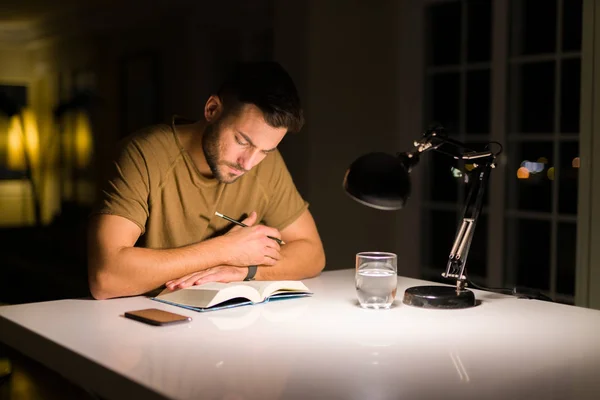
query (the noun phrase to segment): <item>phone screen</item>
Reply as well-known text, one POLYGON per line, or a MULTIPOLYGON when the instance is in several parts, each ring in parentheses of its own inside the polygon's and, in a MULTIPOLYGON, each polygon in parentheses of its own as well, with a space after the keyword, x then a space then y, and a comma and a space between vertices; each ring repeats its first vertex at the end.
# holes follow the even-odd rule
POLYGON ((153 308, 149 309, 138 310, 126 312, 124 314, 125 317, 153 325, 166 325, 178 323, 189 322, 193 318, 158 309, 153 308))

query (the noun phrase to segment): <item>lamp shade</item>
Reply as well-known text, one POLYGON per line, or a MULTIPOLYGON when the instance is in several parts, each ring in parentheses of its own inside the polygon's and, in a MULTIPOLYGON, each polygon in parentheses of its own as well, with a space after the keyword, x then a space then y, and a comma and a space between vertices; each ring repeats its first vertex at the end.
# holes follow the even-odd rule
POLYGON ((408 168, 400 157, 381 152, 374 152, 362 156, 354 161, 347 170, 344 178, 343 185, 345 192, 358 202, 371 207, 382 210, 398 210, 403 208, 411 193, 411 184, 408 168))

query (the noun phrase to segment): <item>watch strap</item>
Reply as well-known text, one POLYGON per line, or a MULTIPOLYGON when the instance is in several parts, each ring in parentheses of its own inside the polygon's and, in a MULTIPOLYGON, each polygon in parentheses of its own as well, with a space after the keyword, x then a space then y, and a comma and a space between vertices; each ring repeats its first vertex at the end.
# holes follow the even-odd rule
POLYGON ((244 280, 245 281, 249 281, 253 280, 257 270, 257 266, 253 265, 254 266, 248 266, 248 271, 247 275, 244 280))

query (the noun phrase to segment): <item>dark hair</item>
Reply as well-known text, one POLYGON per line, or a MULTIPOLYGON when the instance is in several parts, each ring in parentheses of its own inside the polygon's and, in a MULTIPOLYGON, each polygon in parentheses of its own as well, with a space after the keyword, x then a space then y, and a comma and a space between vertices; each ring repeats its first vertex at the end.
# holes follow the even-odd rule
POLYGON ((224 116, 237 113, 243 104, 253 104, 261 110, 267 123, 273 127, 284 127, 293 132, 298 132, 304 124, 303 112, 297 91, 292 79, 282 66, 275 62, 253 62, 237 64, 232 73, 221 86, 217 93, 224 105, 224 116))

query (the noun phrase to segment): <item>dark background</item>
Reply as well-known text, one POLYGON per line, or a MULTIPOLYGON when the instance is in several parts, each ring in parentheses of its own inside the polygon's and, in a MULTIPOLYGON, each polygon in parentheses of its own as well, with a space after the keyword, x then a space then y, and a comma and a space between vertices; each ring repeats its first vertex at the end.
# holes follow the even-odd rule
POLYGON ((48 160, 33 177, 43 188, 41 200, 43 227, 36 227, 23 173, 6 168, 6 136, 0 130, 0 302, 13 303, 87 296, 85 231, 87 216, 110 152, 120 138, 148 124, 168 122, 173 114, 200 119, 205 100, 235 61, 277 60, 289 71, 297 84, 308 120, 302 132, 286 137, 280 147, 300 193, 308 200, 325 246, 328 269, 353 268, 355 252, 377 250, 399 253, 399 274, 432 279, 444 270, 466 186, 450 174, 451 161, 437 156, 425 162, 427 167, 415 171, 413 195, 405 211, 391 213, 370 209, 355 203, 342 192, 341 183, 346 168, 357 156, 370 151, 402 151, 409 148, 433 119, 442 123, 452 136, 474 143, 485 143, 498 128, 492 124, 492 76, 495 66, 508 64, 506 122, 503 129, 505 156, 492 182, 506 189, 506 206, 501 209, 505 233, 489 230, 487 202, 470 259, 474 273, 485 282, 489 243, 498 242, 507 255, 501 264, 519 265, 503 272, 503 284, 519 284, 548 291, 551 263, 561 276, 559 292, 571 297, 574 292, 576 204, 577 178, 569 164, 578 153, 581 28, 581 1, 512 1, 508 23, 505 60, 493 59, 494 1, 344 0, 335 1, 225 0, 218 2, 195 0, 146 1, 0 0, 0 91, 30 107, 37 115, 43 156, 48 160), (68 123, 54 112, 78 99, 90 118, 93 138, 93 160, 86 168, 72 168, 57 143, 69 130, 68 123), (539 178, 517 182, 516 172, 523 160, 537 161, 541 156, 564 167, 557 204, 552 195, 556 182, 539 178), (568 60, 557 60, 557 54, 567 53, 568 60), (560 237, 563 251, 554 250, 560 237), (519 231, 527 241, 514 239, 519 231))

